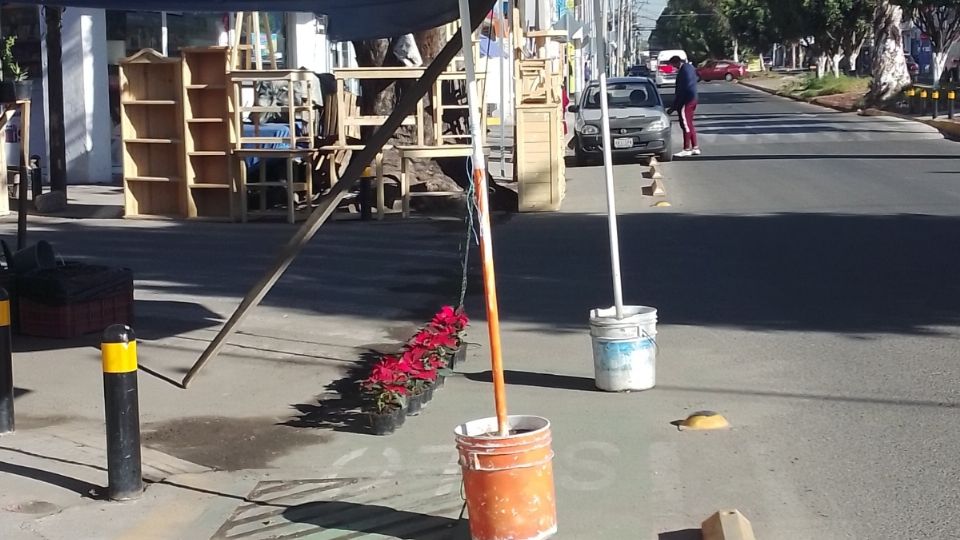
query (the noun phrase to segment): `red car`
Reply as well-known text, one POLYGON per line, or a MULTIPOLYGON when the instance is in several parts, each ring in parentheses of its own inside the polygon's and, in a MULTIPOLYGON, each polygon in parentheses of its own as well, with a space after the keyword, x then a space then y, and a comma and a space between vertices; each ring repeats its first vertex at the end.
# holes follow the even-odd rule
POLYGON ((744 65, 730 61, 724 60, 718 61, 712 60, 706 62, 701 66, 697 70, 699 80, 704 81, 722 80, 731 81, 740 79, 745 75, 746 69, 744 65))

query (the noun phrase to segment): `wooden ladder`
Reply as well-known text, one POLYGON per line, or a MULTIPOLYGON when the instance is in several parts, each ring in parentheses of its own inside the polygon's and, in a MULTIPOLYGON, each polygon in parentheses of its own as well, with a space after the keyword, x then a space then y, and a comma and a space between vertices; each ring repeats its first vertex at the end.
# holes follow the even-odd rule
POLYGON ((234 35, 231 52, 231 69, 249 70, 253 69, 262 70, 263 66, 261 41, 261 26, 266 33, 267 37, 266 43, 269 55, 270 69, 277 69, 276 56, 276 49, 273 41, 269 18, 259 12, 236 12, 234 35), (242 43, 244 36, 246 43, 242 43))

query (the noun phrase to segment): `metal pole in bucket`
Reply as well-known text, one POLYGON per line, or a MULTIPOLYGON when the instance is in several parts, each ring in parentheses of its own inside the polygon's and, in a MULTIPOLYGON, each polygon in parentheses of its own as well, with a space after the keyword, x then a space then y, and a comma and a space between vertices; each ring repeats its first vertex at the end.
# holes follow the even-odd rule
POLYGON ((617 320, 624 318, 618 230, 614 186, 609 109, 607 90, 607 76, 606 72, 608 63, 606 43, 607 15, 606 0, 594 0, 595 50, 597 55, 600 90, 602 141, 607 201, 608 220, 614 300, 617 320))
POLYGON ((476 74, 473 55, 473 41, 470 16, 469 0, 459 0, 461 23, 462 48, 466 72, 466 76, 470 132, 472 148, 473 180, 475 187, 480 225, 480 244, 491 353, 492 374, 495 396, 495 405, 499 431, 501 436, 509 434, 500 336, 498 307, 492 246, 492 238, 488 208, 488 198, 486 172, 480 129, 480 122, 476 84, 476 74))

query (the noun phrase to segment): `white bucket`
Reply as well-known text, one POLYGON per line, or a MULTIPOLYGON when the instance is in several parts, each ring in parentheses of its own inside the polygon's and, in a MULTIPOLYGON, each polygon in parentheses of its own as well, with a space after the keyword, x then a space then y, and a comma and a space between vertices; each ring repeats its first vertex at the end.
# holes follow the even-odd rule
POLYGON ((595 384, 600 390, 615 391, 645 390, 655 387, 656 355, 657 351, 656 336, 657 310, 651 307, 641 306, 623 306, 624 318, 617 320, 615 308, 599 309, 590 310, 590 323, 595 371, 595 384))

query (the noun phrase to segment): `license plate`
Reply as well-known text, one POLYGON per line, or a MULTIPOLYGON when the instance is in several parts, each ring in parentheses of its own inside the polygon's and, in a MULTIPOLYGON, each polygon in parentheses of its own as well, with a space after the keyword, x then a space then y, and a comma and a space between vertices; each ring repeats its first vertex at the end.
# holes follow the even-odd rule
POLYGON ((630 148, 633 147, 633 139, 628 137, 626 138, 616 138, 614 141, 614 147, 618 149, 630 148))

